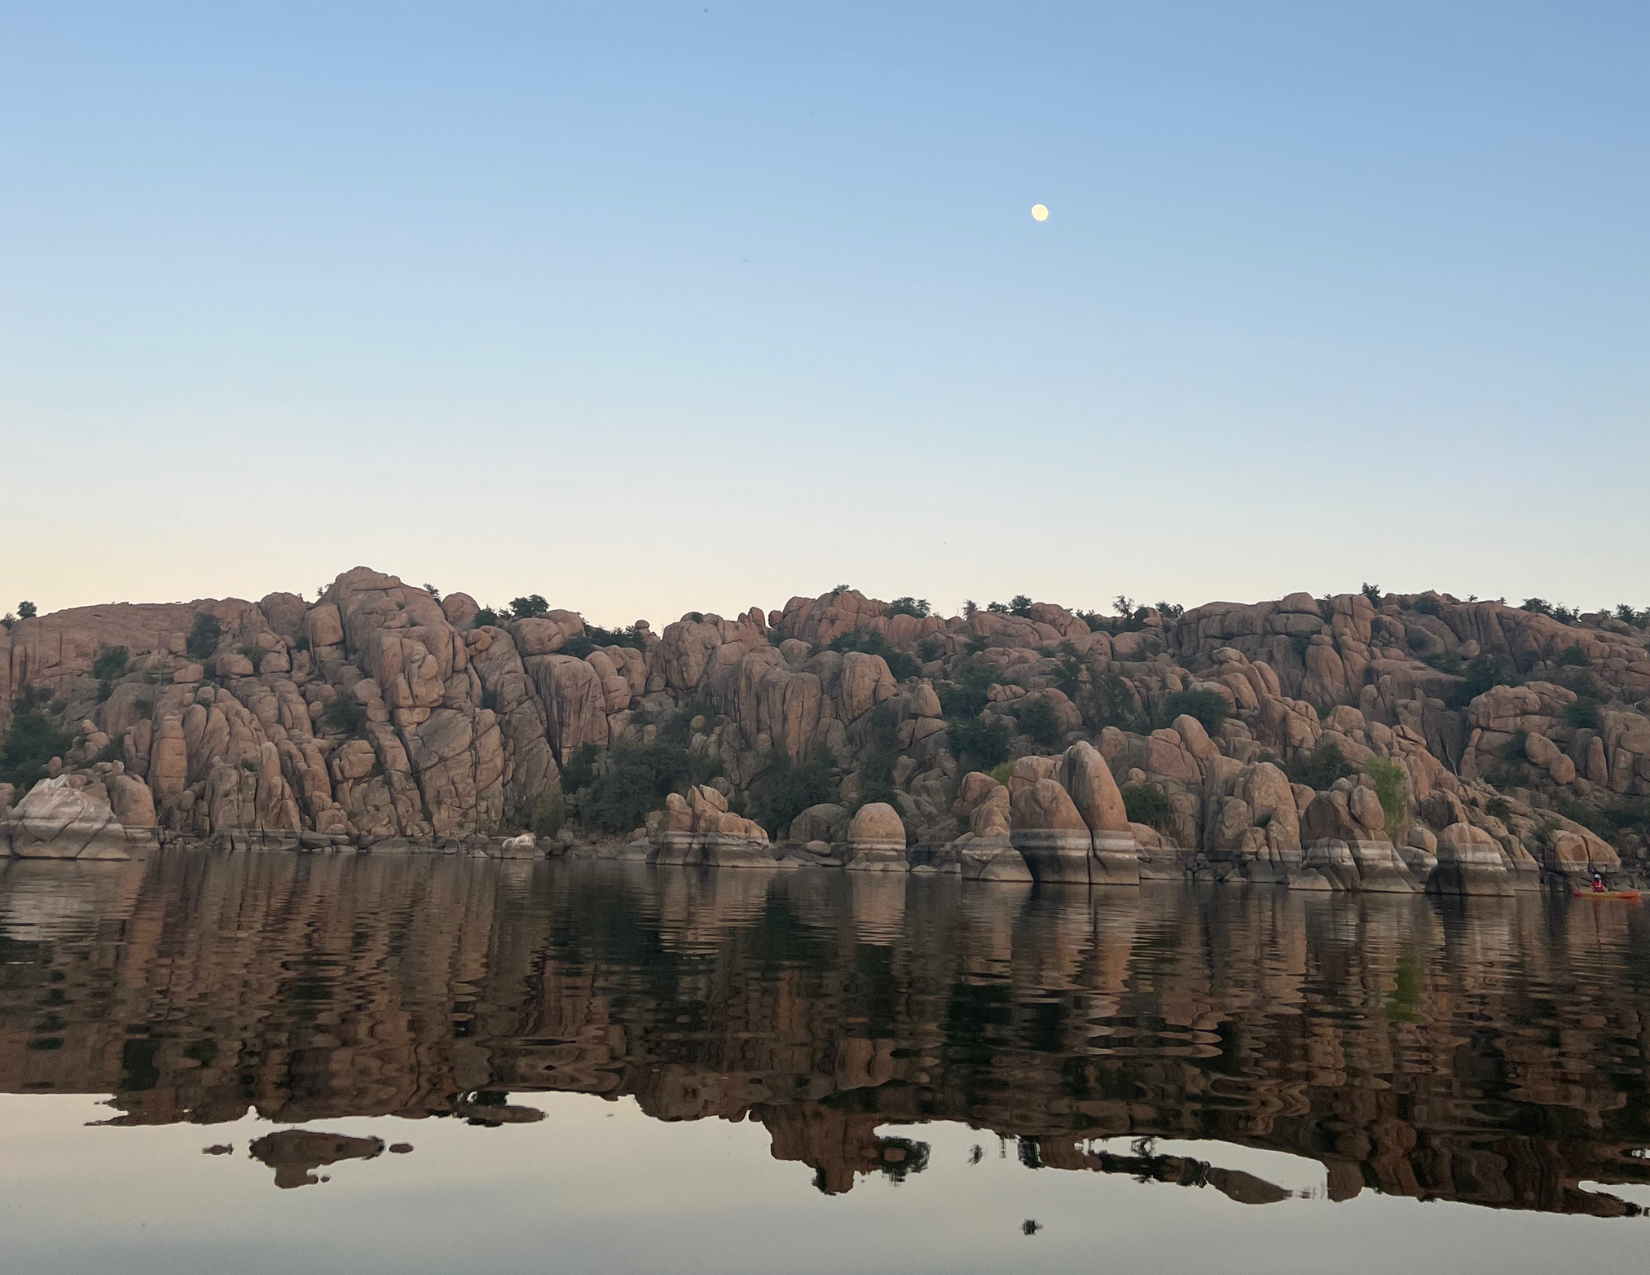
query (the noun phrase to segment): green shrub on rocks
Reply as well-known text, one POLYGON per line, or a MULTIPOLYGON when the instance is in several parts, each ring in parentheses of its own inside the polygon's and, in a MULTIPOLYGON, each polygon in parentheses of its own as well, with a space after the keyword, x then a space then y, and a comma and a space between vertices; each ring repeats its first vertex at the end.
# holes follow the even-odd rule
POLYGON ((857 652, 882 657, 896 683, 901 682, 920 675, 920 667, 916 658, 905 652, 894 649, 880 632, 857 630, 839 635, 831 642, 828 649, 839 652, 857 652))
POLYGON ((1062 642, 1058 649, 1058 664, 1056 672, 1056 684, 1058 689, 1082 709, 1082 700, 1086 692, 1090 690, 1090 683, 1084 680, 1085 666, 1079 654, 1070 642, 1062 642))
MULTIPOLYGON (((626 832, 644 823, 649 812, 662 808, 667 793, 687 787, 694 779, 692 762, 686 748, 656 740, 653 744, 619 744, 609 750, 606 761, 573 800, 580 822, 600 831, 612 834, 626 832)), ((568 784, 572 767, 563 776, 564 786, 568 784)))
POLYGON ((565 640, 558 653, 586 659, 596 648, 617 646, 646 651, 646 642, 634 625, 614 630, 586 623, 584 635, 576 635, 565 640))
POLYGON ((1171 722, 1180 715, 1190 715, 1199 721, 1210 735, 1216 734, 1230 713, 1230 707, 1224 696, 1215 691, 1206 689, 1193 689, 1176 692, 1167 697, 1164 707, 1166 719, 1171 722))
POLYGON ((1285 769, 1290 781, 1318 790, 1328 789, 1339 779, 1356 773, 1356 769, 1347 759, 1338 745, 1330 741, 1322 741, 1308 754, 1297 756, 1285 769))
MULTIPOLYGON (((686 749, 691 743, 695 733, 694 721, 698 720, 707 735, 715 726, 715 715, 690 705, 665 716, 658 725, 657 739, 686 749)), ((720 763, 709 757, 699 754, 691 754, 696 783, 703 783, 721 773, 720 763)))
POLYGON ((1363 772, 1373 783, 1385 817, 1385 829, 1389 838, 1395 845, 1407 811, 1406 787, 1407 775, 1403 767, 1393 762, 1376 757, 1365 761, 1363 772))
POLYGON ((951 680, 938 683, 936 689, 946 719, 971 719, 980 715, 987 705, 989 688, 997 680, 997 671, 992 665, 971 661, 962 665, 951 680))
POLYGON ((59 757, 67 752, 73 741, 70 735, 54 726, 46 714, 51 697, 48 688, 32 688, 25 685, 13 702, 13 716, 4 736, 0 738, 0 782, 14 784, 19 799, 45 775, 45 767, 52 757, 59 757))
POLYGON ((1161 786, 1155 783, 1144 783, 1123 785, 1121 792, 1129 822, 1144 824, 1160 831, 1166 827, 1170 812, 1169 799, 1161 786))
POLYGON ((118 678, 125 673, 129 659, 128 649, 123 646, 101 648, 94 660, 91 671, 93 676, 101 681, 118 678))
POLYGON ((1580 729, 1599 729, 1601 724, 1601 714, 1599 700, 1588 696, 1579 696, 1565 708, 1565 719, 1570 726, 1580 729))
POLYGON ((833 794, 830 770, 823 762, 816 760, 794 764, 782 752, 771 768, 752 785, 749 798, 751 817, 767 829, 771 837, 778 838, 795 817, 810 807, 830 801, 833 794))
POLYGON ((94 659, 91 670, 94 677, 98 679, 97 701, 102 704, 112 696, 114 680, 123 676, 127 670, 129 657, 127 648, 123 646, 102 648, 94 659))
POLYGON ((868 728, 870 737, 870 746, 860 772, 860 805, 877 802, 895 804, 894 768, 899 759, 898 744, 898 718, 891 705, 885 703, 876 706, 869 714, 868 728))
POLYGON ((1143 733, 1149 726, 1146 716, 1129 684, 1118 674, 1107 672, 1094 679, 1092 690, 1093 716, 1097 727, 1113 726, 1126 731, 1143 733))
POLYGON ((1009 731, 1000 718, 985 719, 974 718, 950 724, 948 731, 948 743, 952 753, 967 760, 972 769, 989 770, 1006 761, 1009 755, 1009 731))
POLYGON ((196 621, 186 639, 185 650, 190 659, 200 662, 208 660, 215 654, 217 645, 222 633, 222 624, 216 616, 208 612, 197 613, 196 621))
POLYGON ((1537 597, 1526 598, 1520 609, 1532 614, 1542 615, 1559 621, 1564 624, 1573 626, 1579 619, 1579 609, 1561 605, 1551 604, 1544 599, 1537 597))
POLYGON ((557 789, 544 789, 536 795, 528 816, 528 829, 539 837, 550 838, 556 836, 564 825, 566 814, 566 802, 563 793, 557 789))
POLYGON ((576 793, 590 786, 595 776, 595 766, 600 753, 594 743, 586 742, 562 763, 561 783, 565 793, 576 793))
POLYGON ((1465 708, 1473 699, 1498 685, 1519 685, 1523 679, 1498 658, 1486 653, 1475 657, 1467 663, 1462 672, 1463 682, 1454 689, 1447 702, 1451 708, 1465 708))
POLYGON ((366 709, 353 693, 346 691, 341 693, 326 706, 322 713, 322 720, 328 727, 342 732, 347 736, 357 735, 365 726, 367 721, 366 709))
POLYGON ((1050 746, 1057 744, 1061 737, 1057 716, 1053 707, 1047 699, 1039 697, 1022 701, 1015 714, 1019 730, 1039 745, 1050 746))
POLYGON ((1451 676, 1460 677, 1464 672, 1464 664, 1459 653, 1454 651, 1447 651, 1424 657, 1422 661, 1429 666, 1451 676))

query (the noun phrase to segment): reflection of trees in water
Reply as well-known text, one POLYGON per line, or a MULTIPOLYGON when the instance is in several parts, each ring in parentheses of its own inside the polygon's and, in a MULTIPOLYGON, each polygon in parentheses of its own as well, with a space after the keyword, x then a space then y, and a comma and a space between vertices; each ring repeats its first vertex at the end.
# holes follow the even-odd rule
POLYGON ((925 1143, 877 1136, 882 1125, 957 1119, 1008 1138, 1021 1165, 1213 1187, 1248 1203, 1282 1197, 1272 1183, 1198 1159, 1090 1150, 1091 1138, 1211 1138, 1309 1156, 1325 1165, 1331 1199, 1364 1191, 1605 1214, 1627 1208, 1578 1181, 1649 1182, 1645 1022, 1650 994, 1643 915, 1541 899, 1310 898, 1275 890, 1034 890, 867 874, 718 872, 375 856, 165 854, 143 863, 0 872, 0 1088, 115 1093, 121 1123, 233 1120, 250 1108, 290 1123, 383 1113, 443 1114, 490 1126, 541 1118, 505 1095, 544 1089, 631 1096, 659 1119, 751 1118, 767 1126, 776 1158, 810 1165, 821 1190, 840 1193, 871 1172, 900 1180, 927 1165, 925 1143))
POLYGON ((926 1169, 929 1163, 930 1149, 929 1144, 902 1137, 890 1137, 878 1139, 878 1169, 895 1183, 903 1182, 908 1175, 920 1173, 926 1169))

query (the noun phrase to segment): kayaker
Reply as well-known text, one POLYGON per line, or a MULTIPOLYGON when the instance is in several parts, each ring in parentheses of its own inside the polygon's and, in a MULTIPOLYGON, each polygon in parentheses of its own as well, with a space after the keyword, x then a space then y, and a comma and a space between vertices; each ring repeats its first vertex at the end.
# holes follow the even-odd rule
POLYGON ((1592 878, 1592 889, 1594 893, 1605 893, 1605 885, 1601 873, 1594 871, 1592 878))

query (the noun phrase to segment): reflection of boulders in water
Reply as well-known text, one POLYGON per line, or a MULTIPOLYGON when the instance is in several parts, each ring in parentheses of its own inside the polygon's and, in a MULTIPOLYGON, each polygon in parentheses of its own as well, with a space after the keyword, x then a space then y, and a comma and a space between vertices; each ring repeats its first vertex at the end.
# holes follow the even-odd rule
POLYGON ((1245 1171, 1222 1168, 1192 1157, 1152 1154, 1150 1138, 1137 1141, 1130 1155, 1079 1149, 1068 1143, 1052 1143, 1046 1146, 1028 1138, 1020 1140, 1020 1161, 1032 1166, 1128 1175, 1142 1182, 1151 1181, 1187 1187, 1211 1186, 1236 1202, 1246 1204, 1269 1204, 1292 1198, 1293 1192, 1245 1171))
POLYGON ((1205 1173, 1208 1183, 1236 1202, 1246 1204, 1263 1204, 1279 1202, 1290 1197, 1292 1192, 1244 1171, 1212 1167, 1205 1173))
MULTIPOLYGON (((0 872, 0 931, 9 957, 0 992, 0 1092, 111 1093, 112 1125, 236 1122, 250 1111, 288 1131, 258 1142, 283 1184, 306 1184, 326 1162, 379 1149, 292 1127, 354 1116, 447 1116, 492 1127, 542 1118, 525 1093, 576 1092, 632 1101, 651 1118, 752 1120, 767 1127, 775 1160, 804 1165, 831 1194, 868 1175, 911 1173, 915 1151, 878 1130, 945 1120, 1004 1136, 1020 1164, 1083 1171, 1094 1138, 1208 1139, 1307 1157, 1324 1166, 1332 1202, 1364 1192, 1620 1217, 1634 1207, 1582 1182, 1650 1183, 1646 1091, 1618 1078, 1641 1074, 1650 985, 1637 965, 1642 914, 1528 897, 1364 895, 1160 886, 1105 891, 878 873, 693 873, 626 864, 529 865, 425 856, 178 855, 166 849, 146 860, 76 867, 13 861, 0 872)), ((1169 1156, 1135 1168, 1153 1180, 1204 1183, 1246 1203, 1281 1198, 1261 1178, 1169 1156)))
POLYGON ((903 877, 877 872, 854 873, 848 880, 855 937, 861 944, 888 945, 898 941, 903 934, 906 903, 907 884, 903 877))
POLYGON ((202 1149, 202 1154, 217 1156, 221 1155, 232 1154, 234 1149, 232 1144, 213 1144, 202 1149))
POLYGON ((534 1107, 510 1104, 506 1093, 488 1090, 460 1096, 453 1104, 452 1113, 464 1119, 471 1125, 497 1127, 509 1124, 528 1124, 542 1121, 546 1116, 542 1110, 534 1107))
POLYGON ((814 1184, 821 1193, 835 1196, 851 1189, 856 1178, 883 1169, 882 1140, 875 1135, 880 1117, 846 1112, 819 1105, 789 1104, 781 1106, 760 1106, 752 1109, 751 1116, 765 1125, 771 1135, 771 1154, 775 1160, 803 1163, 815 1168, 814 1184))
POLYGON ((375 1137, 364 1138, 303 1130, 282 1130, 263 1136, 250 1144, 250 1155, 275 1169, 275 1186, 283 1190, 314 1184, 324 1180, 312 1171, 345 1160, 375 1158, 385 1150, 385 1142, 375 1137))

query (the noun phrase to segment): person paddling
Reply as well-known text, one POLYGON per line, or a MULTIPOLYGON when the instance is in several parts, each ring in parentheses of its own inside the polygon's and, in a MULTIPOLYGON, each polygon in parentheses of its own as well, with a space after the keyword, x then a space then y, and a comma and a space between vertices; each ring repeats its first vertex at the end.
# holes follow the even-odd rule
POLYGON ((1605 889, 1604 882, 1601 873, 1594 871, 1592 878, 1592 889, 1594 893, 1604 893, 1605 889))

